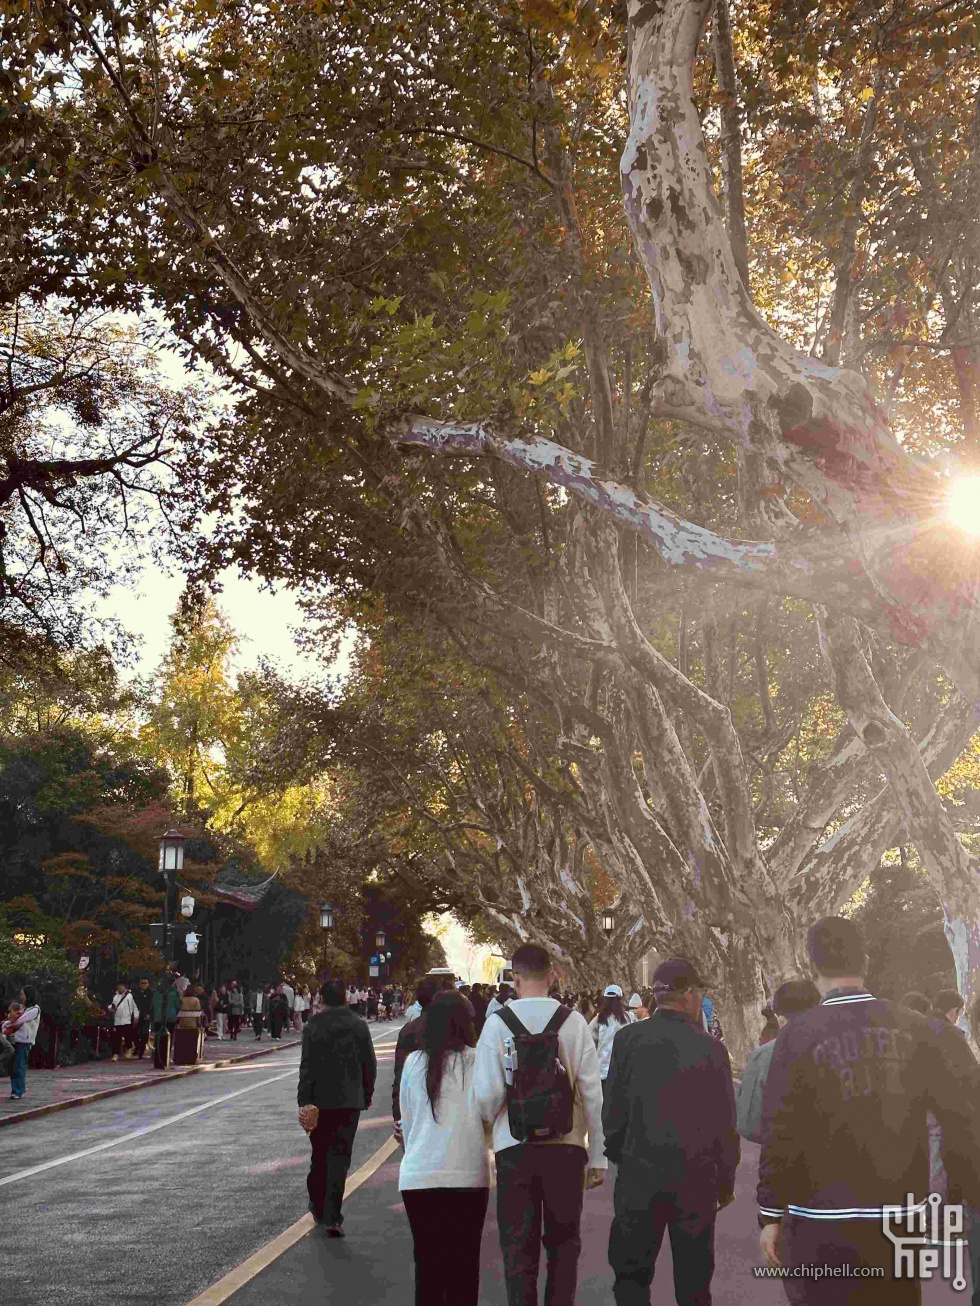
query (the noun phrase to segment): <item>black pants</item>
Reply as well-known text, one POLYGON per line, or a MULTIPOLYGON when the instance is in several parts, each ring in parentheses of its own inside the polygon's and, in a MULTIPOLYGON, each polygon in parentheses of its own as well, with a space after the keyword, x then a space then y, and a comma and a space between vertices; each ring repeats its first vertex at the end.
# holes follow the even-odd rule
POLYGON ((280 1011, 276 1011, 271 1014, 270 1019, 271 1038, 276 1040, 281 1039, 282 1032, 285 1022, 285 1015, 280 1011))
POLYGON ((581 1248, 580 1227, 584 1189, 584 1172, 587 1156, 585 1149, 571 1144, 520 1144, 497 1152, 497 1216, 504 1267, 508 1306, 538 1306, 537 1286, 542 1242, 548 1259, 544 1306, 572 1306, 576 1294, 578 1262, 581 1248))
POLYGON ((233 1041, 237 1040, 241 1024, 242 1018, 241 1013, 231 1013, 228 1018, 230 1038, 233 1041))
POLYGON ((620 1166, 614 1192, 614 1218, 610 1233, 608 1258, 615 1275, 613 1291, 616 1306, 649 1306, 651 1285, 665 1230, 669 1230, 673 1267, 675 1300, 679 1306, 711 1306, 710 1286, 714 1268, 714 1235, 717 1201, 713 1192, 696 1191, 683 1194, 653 1190, 647 1178, 631 1174, 629 1168, 620 1166))
POLYGON ((829 1221, 791 1217, 785 1219, 781 1242, 781 1260, 785 1267, 819 1266, 882 1267, 886 1271, 883 1278, 828 1277, 817 1280, 808 1277, 786 1278, 783 1283, 788 1300, 795 1306, 921 1306, 921 1282, 916 1279, 894 1279, 894 1245, 885 1237, 879 1220, 829 1221))
POLYGON ((489 1188, 431 1188, 402 1191, 401 1195, 413 1235, 415 1271, 415 1306, 478 1306, 482 1233, 489 1200, 489 1188))
POLYGON ((320 1109, 317 1127, 310 1133, 311 1151, 311 1166, 307 1181, 309 1197, 315 1216, 321 1216, 328 1226, 339 1227, 343 1221, 341 1210, 354 1139, 357 1130, 360 1113, 359 1109, 320 1109))
POLYGON ((141 1016, 138 1025, 137 1040, 136 1049, 138 1058, 142 1059, 144 1056, 149 1036, 151 1023, 150 1016, 141 1016))
POLYGON ((260 1038, 263 1027, 263 1015, 253 1013, 252 1018, 252 1026, 256 1039, 260 1038))

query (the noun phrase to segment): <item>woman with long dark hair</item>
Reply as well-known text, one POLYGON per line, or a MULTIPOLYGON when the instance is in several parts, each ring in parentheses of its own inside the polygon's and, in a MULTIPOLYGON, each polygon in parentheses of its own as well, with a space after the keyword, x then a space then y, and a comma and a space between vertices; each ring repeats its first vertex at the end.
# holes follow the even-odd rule
POLYGON ((405 1151, 399 1174, 399 1186, 412 1231, 414 1246, 416 1306, 479 1306, 480 1244, 489 1199, 489 1170, 483 1124, 471 1092, 476 1052, 472 1010, 458 992, 439 992, 427 1007, 420 1037, 421 1048, 406 1057, 400 1083, 401 1122, 405 1151))
POLYGON ((605 988, 598 1012, 589 1027, 599 1055, 601 1081, 604 1094, 611 1059, 613 1040, 619 1029, 634 1022, 634 1017, 624 1009, 622 988, 613 983, 605 988))

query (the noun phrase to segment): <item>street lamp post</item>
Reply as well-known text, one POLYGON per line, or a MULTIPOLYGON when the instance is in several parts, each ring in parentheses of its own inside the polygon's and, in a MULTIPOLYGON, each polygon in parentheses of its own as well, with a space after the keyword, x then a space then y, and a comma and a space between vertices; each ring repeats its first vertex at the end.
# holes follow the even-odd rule
POLYGON ((602 929, 608 939, 611 936, 615 927, 615 921, 611 911, 607 910, 602 914, 602 929))
POLYGON ((332 902, 322 902, 320 905, 320 924, 324 939, 324 978, 327 978, 327 956, 329 944, 329 931, 334 927, 334 915, 332 902))
POLYGON ((175 891, 177 875, 182 871, 184 859, 184 838, 177 829, 170 829, 160 838, 159 851, 159 870, 165 879, 164 924, 163 949, 165 965, 168 970, 173 960, 173 933, 170 922, 171 918, 170 908, 172 895, 175 891))

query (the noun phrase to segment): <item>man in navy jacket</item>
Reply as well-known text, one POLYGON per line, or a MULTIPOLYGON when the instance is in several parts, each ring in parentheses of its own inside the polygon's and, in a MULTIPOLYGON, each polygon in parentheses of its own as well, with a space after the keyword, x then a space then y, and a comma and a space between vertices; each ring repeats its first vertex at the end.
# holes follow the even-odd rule
MULTIPOLYGON (((763 1142, 758 1185, 762 1251, 768 1263, 802 1271, 782 1281, 790 1302, 804 1304, 884 1303, 888 1306, 917 1306, 922 1296, 918 1278, 896 1277, 895 1247, 883 1229, 883 1207, 901 1208, 914 1221, 927 1206, 930 1173, 927 1115, 930 1110, 943 1128, 944 1152, 951 1189, 960 1200, 976 1201, 980 1154, 975 1074, 959 1072, 945 1053, 943 1040, 927 1020, 900 1004, 876 999, 863 985, 866 956, 855 924, 834 916, 817 922, 809 931, 808 946, 822 1005, 798 1017, 778 1038, 763 1098, 763 1142), (805 1266, 835 1266, 837 1274, 817 1279, 802 1272, 805 1266), (884 1271, 880 1278, 857 1277, 857 1266, 884 1271)), ((890 1224, 897 1237, 903 1234, 893 1218, 890 1224)))

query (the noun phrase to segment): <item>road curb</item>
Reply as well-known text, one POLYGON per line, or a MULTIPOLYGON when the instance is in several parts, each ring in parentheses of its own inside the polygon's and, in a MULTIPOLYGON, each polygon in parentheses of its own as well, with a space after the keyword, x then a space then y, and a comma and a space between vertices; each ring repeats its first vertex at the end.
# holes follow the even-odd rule
POLYGON ((85 1105, 126 1093, 181 1079, 187 1076, 210 1071, 249 1061, 284 1050, 285 1048, 299 1046, 300 1040, 296 1039, 284 1043, 278 1048, 268 1047, 235 1057, 173 1071, 161 1071, 156 1076, 143 1078, 134 1082, 40 1106, 0 1118, 0 1127, 6 1126, 37 1118, 71 1108, 85 1105))

